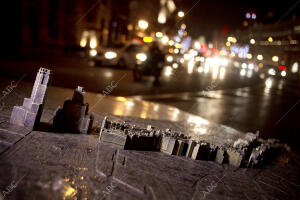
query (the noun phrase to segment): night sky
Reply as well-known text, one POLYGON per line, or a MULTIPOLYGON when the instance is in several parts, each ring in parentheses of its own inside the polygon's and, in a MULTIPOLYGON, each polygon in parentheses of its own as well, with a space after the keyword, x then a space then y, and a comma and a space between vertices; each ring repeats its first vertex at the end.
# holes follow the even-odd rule
POLYGON ((185 17, 184 21, 188 26, 191 35, 195 37, 201 34, 205 35, 206 37, 210 38, 214 31, 215 32, 220 33, 223 26, 229 26, 229 31, 233 31, 238 28, 242 28, 242 24, 245 19, 245 14, 250 11, 257 13, 257 23, 275 23, 283 17, 287 12, 288 14, 280 21, 284 21, 290 19, 296 14, 298 18, 300 14, 300 1, 298 0, 275 1, 267 0, 254 0, 250 1, 236 0, 237 1, 231 0, 200 0, 198 3, 198 0, 177 0, 176 3, 177 9, 181 9, 186 12, 190 10, 185 17), (197 3, 192 10, 191 8, 197 3), (296 5, 292 10, 292 8, 296 3, 296 5), (288 11, 291 9, 290 13, 288 11))

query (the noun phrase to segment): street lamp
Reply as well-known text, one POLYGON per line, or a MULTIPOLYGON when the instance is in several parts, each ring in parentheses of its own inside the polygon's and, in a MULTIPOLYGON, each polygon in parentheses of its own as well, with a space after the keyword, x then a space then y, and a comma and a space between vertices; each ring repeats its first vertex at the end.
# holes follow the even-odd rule
POLYGON ((255 44, 255 39, 252 38, 250 41, 251 44, 255 44))
POLYGON ((143 29, 141 30, 146 30, 148 27, 148 22, 144 20, 139 20, 138 24, 139 28, 143 29))
POLYGON ((183 11, 179 11, 178 13, 178 17, 180 17, 181 18, 185 16, 183 15, 185 15, 183 11))

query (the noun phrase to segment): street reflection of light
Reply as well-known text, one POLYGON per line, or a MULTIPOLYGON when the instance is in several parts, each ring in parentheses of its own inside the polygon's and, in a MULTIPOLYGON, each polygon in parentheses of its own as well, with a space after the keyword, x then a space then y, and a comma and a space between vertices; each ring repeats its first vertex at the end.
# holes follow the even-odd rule
POLYGON ((209 72, 209 63, 206 62, 204 68, 204 72, 207 73, 209 72))
POLYGON ((265 84, 267 88, 271 88, 272 86, 272 80, 273 79, 270 78, 266 79, 265 84))
POLYGON ((241 76, 245 76, 246 74, 246 69, 241 69, 240 74, 241 76))
POLYGON ((168 62, 172 62, 173 61, 173 57, 171 56, 167 56, 167 60, 168 62))
POLYGON ((214 66, 216 67, 213 67, 212 77, 213 79, 217 79, 219 71, 219 66, 214 66))
POLYGON ((248 69, 253 70, 254 69, 254 65, 251 63, 249 64, 248 65, 248 69))
POLYGON ((253 74, 253 70, 248 70, 247 73, 247 77, 250 78, 251 78, 253 74))
POLYGON ((180 59, 180 63, 184 63, 184 60, 186 59, 182 58, 180 59))
POLYGON ((204 67, 198 67, 198 72, 201 73, 202 73, 204 69, 202 68, 204 67))
POLYGON ((167 44, 169 40, 168 36, 163 36, 161 40, 163 42, 161 43, 167 44))
POLYGON ((291 71, 293 73, 297 73, 298 71, 298 62, 294 62, 296 63, 293 63, 291 71))
POLYGON ((168 66, 165 68, 165 74, 164 72, 165 76, 169 77, 170 75, 171 77, 172 71, 172 67, 168 66))
POLYGON ((95 56, 97 55, 97 50, 93 49, 89 51, 90 56, 94 57, 95 56))
POLYGON ((227 60, 229 59, 223 58, 221 60, 221 65, 226 66, 227 66, 229 61, 227 60))
POLYGON ((161 32, 156 32, 156 37, 159 38, 163 37, 163 33, 161 32))
POLYGON ((91 37, 90 42, 90 48, 94 49, 95 48, 97 47, 97 41, 96 37, 91 37))
POLYGON ((250 41, 251 44, 255 44, 255 39, 252 38, 250 41))
POLYGON ((190 60, 192 57, 192 55, 191 55, 187 53, 188 54, 184 54, 184 59, 186 60, 190 60))
POLYGON ((117 101, 126 102, 126 98, 124 97, 116 97, 117 101))
POLYGON ((247 68, 247 64, 246 63, 242 63, 242 68, 245 69, 247 68))
POLYGON ((171 46, 173 46, 175 44, 173 40, 169 40, 168 44, 171 46))
POLYGON ((178 64, 177 63, 173 63, 172 67, 175 69, 179 68, 178 67, 178 64))
POLYGON ((107 70, 104 74, 105 77, 107 78, 111 78, 112 76, 112 72, 108 71, 107 70))
POLYGON ((286 71, 282 71, 281 74, 282 77, 285 77, 286 75, 286 71))
POLYGON ((260 54, 258 55, 257 56, 258 61, 259 60, 263 60, 263 56, 260 54))
POLYGON ((247 56, 248 59, 252 59, 252 54, 248 53, 247 56))
POLYGON ((154 111, 158 111, 159 109, 159 105, 155 104, 153 108, 154 111))
POLYGON ((192 49, 191 48, 190 53, 192 56, 197 56, 198 54, 198 52, 192 49))
POLYGON ((193 73, 194 63, 194 59, 191 59, 188 63, 188 74, 189 74, 193 73))
POLYGON ((272 59, 273 62, 278 62, 279 60, 278 56, 273 56, 272 59))
POLYGON ((263 73, 262 73, 258 76, 262 79, 266 78, 265 77, 265 74, 263 73))
POLYGON ((273 69, 269 69, 268 72, 270 75, 275 76, 276 75, 276 71, 273 69))
POLYGON ((126 105, 132 107, 134 106, 134 102, 130 101, 128 101, 127 100, 126 105))
POLYGON ((220 70, 220 76, 219 74, 220 80, 223 80, 225 76, 226 72, 226 70, 223 66, 220 70))
POLYGON ((177 54, 179 53, 179 49, 174 49, 174 53, 177 54))

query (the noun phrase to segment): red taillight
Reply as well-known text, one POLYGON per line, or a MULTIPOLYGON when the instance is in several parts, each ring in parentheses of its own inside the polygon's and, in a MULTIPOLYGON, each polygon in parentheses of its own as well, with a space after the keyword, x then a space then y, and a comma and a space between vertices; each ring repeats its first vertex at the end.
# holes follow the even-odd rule
POLYGON ((284 71, 286 70, 286 66, 282 65, 279 65, 278 68, 279 70, 284 71))

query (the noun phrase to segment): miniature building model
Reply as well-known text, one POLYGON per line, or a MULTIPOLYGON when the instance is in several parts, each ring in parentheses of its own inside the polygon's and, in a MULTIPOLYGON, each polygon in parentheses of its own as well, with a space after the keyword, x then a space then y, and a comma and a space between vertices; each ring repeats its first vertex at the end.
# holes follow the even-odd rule
POLYGON ((99 136, 99 141, 102 143, 112 145, 115 147, 128 150, 138 150, 159 151, 169 155, 184 156, 196 160, 201 160, 214 161, 221 164, 226 163, 238 167, 254 167, 262 164, 263 156, 268 152, 280 151, 283 149, 289 150, 286 146, 279 144, 278 141, 268 140, 266 141, 258 138, 258 134, 247 133, 243 139, 238 139, 232 147, 226 144, 222 146, 218 146, 214 144, 211 144, 205 141, 198 141, 192 140, 188 137, 168 129, 164 131, 156 129, 149 124, 146 129, 144 128, 137 128, 134 124, 133 126, 124 122, 116 122, 108 121, 106 116, 102 123, 99 136))
POLYGON ((11 116, 10 121, 13 124, 23 126, 30 128, 34 128, 40 121, 41 115, 43 110, 43 106, 45 99, 48 83, 49 85, 50 79, 51 71, 47 69, 43 68, 40 68, 38 73, 37 74, 35 82, 33 88, 32 93, 30 98, 24 98, 24 101, 22 106, 14 106, 11 116))
POLYGON ((72 100, 69 99, 65 101, 62 109, 59 108, 56 112, 53 122, 53 126, 54 130, 60 132, 81 133, 88 133, 92 127, 93 120, 92 116, 88 114, 88 109, 89 105, 88 104, 84 104, 84 99, 85 93, 83 87, 78 86, 74 92, 72 100))

